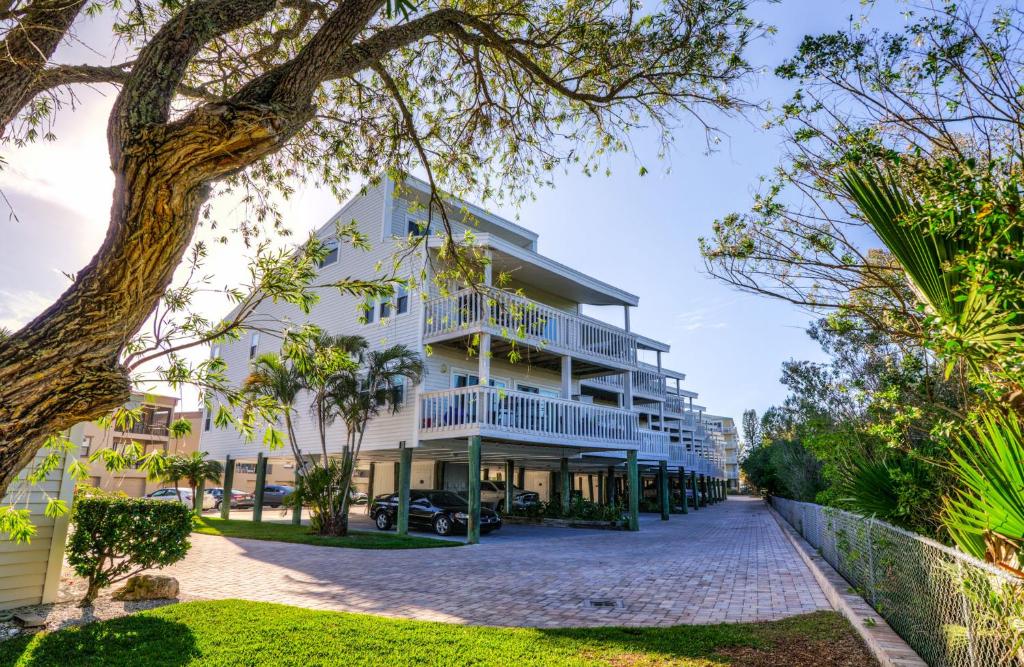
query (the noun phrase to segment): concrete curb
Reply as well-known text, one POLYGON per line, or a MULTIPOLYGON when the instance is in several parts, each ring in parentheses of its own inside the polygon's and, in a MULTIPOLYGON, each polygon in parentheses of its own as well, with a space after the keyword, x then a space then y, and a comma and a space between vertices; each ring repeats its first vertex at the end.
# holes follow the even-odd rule
POLYGON ((814 549, 769 503, 768 510, 799 555, 811 571, 833 608, 847 618, 880 664, 884 667, 928 667, 926 663, 916 653, 861 596, 852 591, 849 583, 824 559, 814 549))

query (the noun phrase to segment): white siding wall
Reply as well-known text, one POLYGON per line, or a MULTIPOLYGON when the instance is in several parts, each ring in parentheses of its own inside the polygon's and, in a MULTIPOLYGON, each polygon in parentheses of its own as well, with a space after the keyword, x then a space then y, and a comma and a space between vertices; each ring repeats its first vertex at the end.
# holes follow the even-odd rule
MULTIPOLYGON (((442 347, 434 345, 432 351, 432 355, 426 359, 427 372, 424 379, 424 391, 435 391, 451 388, 451 374, 454 369, 463 370, 475 373, 478 368, 479 358, 451 347, 442 347)), ((523 384, 559 392, 561 388, 561 378, 559 373, 531 366, 522 361, 513 364, 504 358, 496 356, 491 359, 490 379, 506 381, 508 389, 516 389, 519 384, 523 384)), ((573 382, 573 393, 579 393, 578 381, 573 382)))
MULTIPOLYGON (((335 288, 322 290, 321 299, 308 317, 289 304, 264 304, 256 317, 295 322, 312 321, 331 334, 358 334, 366 338, 371 348, 378 349, 403 343, 416 351, 421 349, 421 304, 414 291, 410 295, 409 311, 401 315, 394 315, 383 321, 377 316, 372 323, 360 324, 362 299, 339 293, 335 288)), ((368 236, 373 247, 370 251, 357 250, 345 245, 341 247, 338 261, 322 270, 321 281, 337 281, 348 277, 365 279, 390 274, 396 244, 393 240, 381 241, 387 188, 385 182, 356 197, 343 207, 321 234, 325 237, 332 234, 334 219, 344 223, 355 220, 361 232, 368 236)), ((414 394, 410 386, 406 407, 398 415, 383 414, 372 421, 366 435, 365 448, 395 449, 401 439, 411 443, 415 421, 414 394)), ((246 443, 233 429, 220 430, 215 427, 202 433, 201 448, 218 459, 229 453, 238 456, 254 457, 262 446, 260 442, 246 443)), ((240 341, 223 345, 221 355, 228 367, 228 378, 235 384, 241 383, 248 372, 250 338, 247 333, 240 341)), ((320 447, 315 425, 308 412, 308 397, 301 397, 298 404, 297 436, 304 451, 315 453, 320 447)), ((329 452, 340 452, 344 443, 344 429, 338 424, 329 432, 328 447, 329 452)), ((279 351, 280 338, 263 333, 257 354, 279 351)), ((415 258, 410 258, 400 270, 400 275, 417 277, 420 269, 415 258)), ((275 454, 282 456, 291 456, 288 447, 275 454)))
MULTIPOLYGON (((0 539, 0 610, 54 601, 59 584, 68 524, 68 515, 55 519, 44 516, 44 511, 49 497, 62 498, 70 507, 75 483, 66 475, 66 465, 78 452, 71 452, 60 467, 50 473, 45 481, 36 485, 15 484, 0 502, 3 506, 12 505, 19 509, 29 509, 37 531, 31 542, 18 544, 6 539, 0 539)), ((81 426, 72 430, 71 437, 74 442, 81 443, 81 426)), ((48 452, 41 452, 34 460, 30 467, 37 466, 48 452)))

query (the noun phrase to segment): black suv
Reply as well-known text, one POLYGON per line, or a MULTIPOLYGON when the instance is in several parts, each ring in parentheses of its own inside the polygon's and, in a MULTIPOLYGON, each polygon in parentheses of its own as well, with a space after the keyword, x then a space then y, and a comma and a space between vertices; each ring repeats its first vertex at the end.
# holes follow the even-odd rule
MULTIPOLYGON (((409 513, 409 528, 432 530, 439 535, 446 536, 457 532, 465 533, 467 528, 468 514, 468 503, 464 498, 450 491, 440 490, 410 490, 409 513)), ((398 494, 382 494, 374 498, 370 508, 370 515, 379 530, 389 530, 397 520, 398 494)), ((486 534, 500 528, 502 524, 500 516, 493 510, 481 507, 480 533, 486 534)))

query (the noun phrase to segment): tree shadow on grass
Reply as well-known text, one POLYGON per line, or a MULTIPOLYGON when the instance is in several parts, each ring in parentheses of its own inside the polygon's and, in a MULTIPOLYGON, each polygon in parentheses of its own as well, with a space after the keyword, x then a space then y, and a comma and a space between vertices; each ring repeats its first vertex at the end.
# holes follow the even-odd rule
POLYGON ((0 644, 0 666, 16 665, 20 667, 67 666, 82 667, 91 665, 120 666, 175 667, 186 664, 200 656, 192 631, 187 625, 145 615, 131 615, 103 622, 65 629, 59 632, 14 638, 0 644))

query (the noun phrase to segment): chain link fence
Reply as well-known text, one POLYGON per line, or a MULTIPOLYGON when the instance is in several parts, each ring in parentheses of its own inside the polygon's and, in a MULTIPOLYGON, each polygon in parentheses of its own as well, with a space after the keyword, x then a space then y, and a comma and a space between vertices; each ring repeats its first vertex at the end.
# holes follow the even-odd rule
POLYGON ((772 497, 771 504, 853 587, 929 665, 940 667, 986 667, 996 665, 1024 665, 1024 590, 1018 578, 951 548, 880 521, 832 508, 772 497))

